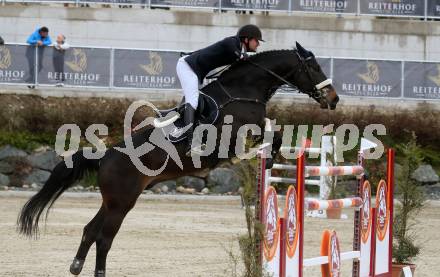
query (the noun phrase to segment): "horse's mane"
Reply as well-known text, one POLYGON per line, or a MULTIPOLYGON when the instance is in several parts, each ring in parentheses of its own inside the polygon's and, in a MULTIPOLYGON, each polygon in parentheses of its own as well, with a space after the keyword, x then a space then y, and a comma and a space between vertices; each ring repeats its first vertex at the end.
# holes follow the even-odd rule
POLYGON ((279 55, 283 55, 287 54, 292 53, 296 50, 293 49, 284 49, 280 50, 271 50, 258 53, 251 56, 250 56, 248 60, 240 60, 234 63, 219 76, 219 78, 221 77, 225 77, 232 72, 244 66, 249 65, 249 61, 256 63, 259 63, 263 61, 267 61, 267 57, 273 58, 279 55))

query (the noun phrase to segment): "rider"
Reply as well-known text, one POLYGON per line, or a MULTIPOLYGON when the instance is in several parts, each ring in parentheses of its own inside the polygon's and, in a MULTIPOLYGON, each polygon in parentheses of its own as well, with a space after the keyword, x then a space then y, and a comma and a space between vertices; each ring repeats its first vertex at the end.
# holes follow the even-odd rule
POLYGON ((197 110, 199 93, 199 86, 210 71, 219 67, 231 64, 238 60, 247 58, 247 52, 256 52, 261 40, 264 42, 261 31, 257 26, 250 24, 241 27, 235 36, 228 37, 205 48, 201 49, 179 59, 176 68, 177 74, 181 84, 185 98, 185 107, 184 118, 185 126, 190 126, 188 132, 186 154, 187 156, 196 149, 191 149, 192 138, 193 136, 195 111, 197 110))

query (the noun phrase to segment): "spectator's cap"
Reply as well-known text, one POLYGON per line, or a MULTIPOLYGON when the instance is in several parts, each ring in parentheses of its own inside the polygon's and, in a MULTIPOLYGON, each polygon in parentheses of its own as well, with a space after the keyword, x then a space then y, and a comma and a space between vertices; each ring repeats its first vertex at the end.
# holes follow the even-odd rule
POLYGON ((41 27, 39 30, 39 32, 44 32, 48 33, 49 31, 49 29, 48 28, 44 26, 45 27, 41 27))
POLYGON ((237 36, 241 38, 254 38, 260 41, 264 41, 262 38, 262 33, 260 29, 260 28, 255 25, 251 24, 249 24, 241 27, 238 31, 237 36))

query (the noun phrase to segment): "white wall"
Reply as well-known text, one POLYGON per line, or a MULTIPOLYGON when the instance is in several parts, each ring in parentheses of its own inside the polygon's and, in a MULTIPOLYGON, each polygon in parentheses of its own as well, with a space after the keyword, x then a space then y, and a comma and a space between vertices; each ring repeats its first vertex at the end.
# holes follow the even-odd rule
POLYGON ((297 14, 291 16, 273 13, 269 16, 256 15, 238 15, 232 12, 220 14, 209 11, 200 11, 188 10, 172 11, 141 9, 97 8, 52 7, 39 5, 14 5, 0 6, 0 35, 8 42, 25 42, 27 36, 39 26, 48 26, 53 37, 60 32, 65 34, 72 45, 87 45, 113 47, 124 47, 187 50, 194 50, 216 41, 225 36, 234 34, 240 24, 253 23, 262 27, 266 41, 260 50, 287 48, 292 47, 297 40, 314 51, 317 56, 336 56, 370 58, 417 60, 431 60, 440 61, 440 22, 398 19, 376 19, 372 17, 351 16, 340 18, 333 16, 324 16, 297 14))

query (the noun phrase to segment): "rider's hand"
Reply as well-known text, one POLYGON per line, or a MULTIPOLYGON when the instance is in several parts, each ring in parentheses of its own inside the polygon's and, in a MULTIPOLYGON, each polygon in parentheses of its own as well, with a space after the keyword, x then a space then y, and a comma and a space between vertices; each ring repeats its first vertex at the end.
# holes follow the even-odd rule
POLYGON ((246 52, 242 52, 241 55, 240 59, 242 60, 246 60, 250 57, 249 56, 246 52))

